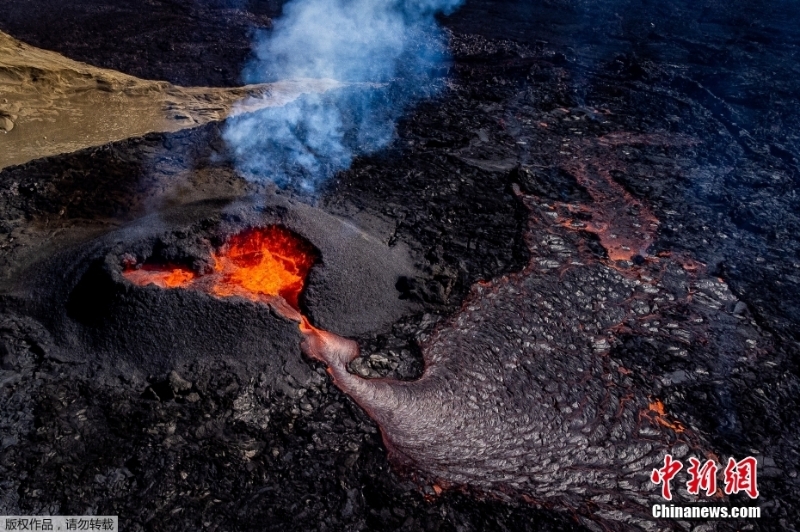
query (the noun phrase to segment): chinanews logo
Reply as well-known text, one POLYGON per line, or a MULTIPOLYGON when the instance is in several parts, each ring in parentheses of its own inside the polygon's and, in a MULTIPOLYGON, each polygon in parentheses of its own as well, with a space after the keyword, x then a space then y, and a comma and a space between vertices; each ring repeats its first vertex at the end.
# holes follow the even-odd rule
MULTIPOLYGON (((721 492, 718 488, 718 473, 721 469, 721 465, 712 460, 701 461, 693 457, 688 459, 686 490, 690 495, 700 495, 702 491, 706 497, 724 494, 731 495, 742 493, 754 500, 759 497, 757 478, 757 460, 750 456, 740 460, 730 457, 722 472, 723 486, 721 492)), ((704 505, 680 506, 661 504, 655 504, 652 508, 653 518, 688 518, 713 519, 736 518, 760 518, 760 508, 756 506, 729 507, 704 505)), ((672 482, 684 468, 684 464, 667 453, 662 467, 653 470, 650 479, 653 484, 660 487, 662 497, 667 501, 672 501, 672 482)))
MULTIPOLYGON (((748 457, 740 461, 730 457, 724 471, 724 494, 729 495, 744 492, 752 499, 756 499, 759 495, 757 484, 757 463, 755 457, 748 457)), ((689 458, 690 466, 687 471, 690 477, 686 484, 688 492, 693 495, 698 495, 702 489, 708 497, 717 493, 717 478, 718 464, 711 459, 702 464, 697 458, 689 458)), ((664 459, 664 467, 652 470, 651 481, 656 485, 661 484, 662 497, 668 501, 672 500, 671 486, 670 482, 684 467, 682 462, 673 459, 671 455, 667 454, 664 459)))

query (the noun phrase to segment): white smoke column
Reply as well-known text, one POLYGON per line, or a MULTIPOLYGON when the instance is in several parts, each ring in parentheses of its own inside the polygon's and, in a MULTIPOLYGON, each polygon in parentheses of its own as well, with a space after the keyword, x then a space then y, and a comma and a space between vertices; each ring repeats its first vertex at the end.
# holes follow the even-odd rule
POLYGON ((434 17, 437 12, 451 13, 463 0, 292 0, 285 5, 282 17, 276 21, 271 32, 262 34, 255 46, 257 59, 250 63, 243 74, 247 83, 274 81, 280 79, 327 78, 351 84, 332 93, 307 95, 285 106, 236 115, 228 120, 223 136, 232 151, 237 168, 247 178, 259 180, 269 179, 281 186, 293 186, 312 191, 321 180, 349 166, 355 155, 373 151, 387 144, 393 138, 395 121, 405 107, 420 95, 420 87, 428 85, 435 67, 446 56, 441 34, 434 17))

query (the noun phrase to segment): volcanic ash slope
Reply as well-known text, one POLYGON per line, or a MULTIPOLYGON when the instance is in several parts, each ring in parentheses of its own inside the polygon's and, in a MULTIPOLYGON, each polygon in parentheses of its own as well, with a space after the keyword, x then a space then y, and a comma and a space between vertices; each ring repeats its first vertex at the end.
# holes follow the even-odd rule
POLYGON ((333 80, 295 80, 233 88, 195 87, 179 87, 163 81, 144 80, 115 71, 95 67, 69 59, 59 54, 29 46, 0 31, 0 168, 48 156, 75 151, 153 132, 172 132, 223 119, 232 112, 249 111, 264 107, 284 105, 302 94, 323 92, 341 85, 333 80), (234 110, 236 102, 245 102, 234 110))

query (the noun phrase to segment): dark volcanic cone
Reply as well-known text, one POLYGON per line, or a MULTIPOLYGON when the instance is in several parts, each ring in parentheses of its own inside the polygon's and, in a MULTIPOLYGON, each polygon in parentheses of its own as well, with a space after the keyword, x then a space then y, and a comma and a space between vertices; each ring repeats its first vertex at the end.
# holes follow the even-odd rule
POLYGON ((16 312, 36 316, 54 333, 53 357, 80 364, 90 361, 94 372, 113 377, 164 373, 178 367, 228 360, 232 368, 246 379, 257 367, 270 373, 296 353, 300 338, 295 322, 286 319, 286 301, 295 308, 301 307, 317 324, 356 335, 381 329, 417 309, 413 303, 399 299, 395 285, 399 276, 415 274, 404 247, 390 247, 347 222, 306 205, 275 197, 254 205, 246 202, 221 210, 212 203, 192 205, 141 220, 101 238, 75 246, 27 270, 9 290, 8 306, 16 312), (288 240, 288 235, 304 235, 300 247, 310 255, 294 274, 307 279, 282 291, 258 293, 251 298, 246 290, 235 290, 235 264, 253 264, 256 274, 266 272, 267 263, 259 265, 246 237, 263 238, 273 233, 288 240), (223 262, 213 251, 223 246, 231 253, 223 262), (189 290, 163 290, 159 286, 191 285, 189 290), (202 285, 210 273, 217 276, 217 285, 202 285), (281 307, 283 312, 274 312, 261 302, 281 307))

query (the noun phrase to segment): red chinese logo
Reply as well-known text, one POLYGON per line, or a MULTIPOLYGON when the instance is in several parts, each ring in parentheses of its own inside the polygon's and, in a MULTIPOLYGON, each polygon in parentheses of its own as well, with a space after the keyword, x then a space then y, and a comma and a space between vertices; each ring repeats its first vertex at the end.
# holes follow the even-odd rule
MULTIPOLYGON (((753 500, 759 496, 757 485, 757 460, 753 457, 748 457, 740 461, 730 458, 723 472, 724 486, 724 493, 728 495, 744 492, 753 500)), ((688 494, 699 495, 702 490, 707 496, 713 496, 717 490, 717 474, 720 466, 711 459, 704 462, 692 457, 689 461, 690 465, 687 471, 690 480, 686 483, 688 494)), ((672 500, 670 481, 684 468, 682 462, 667 454, 664 459, 664 466, 653 470, 651 474, 651 481, 657 485, 661 484, 662 497, 667 500, 672 500)))
POLYGON ((695 458, 689 458, 690 466, 687 471, 690 475, 690 479, 687 483, 687 487, 689 494, 698 495, 701 489, 705 491, 707 496, 712 496, 716 491, 716 474, 718 469, 716 463, 711 460, 707 460, 700 468, 700 461, 695 458))
POLYGON ((672 496, 669 483, 676 474, 683 468, 683 464, 679 461, 674 461, 671 455, 667 454, 664 460, 664 467, 652 470, 651 481, 656 484, 662 483, 662 497, 668 500, 672 500, 672 496))
POLYGON ((724 492, 727 494, 732 494, 744 491, 752 499, 758 498, 759 493, 757 488, 756 473, 756 459, 752 457, 748 457, 738 462, 730 458, 724 471, 725 485, 724 492))

